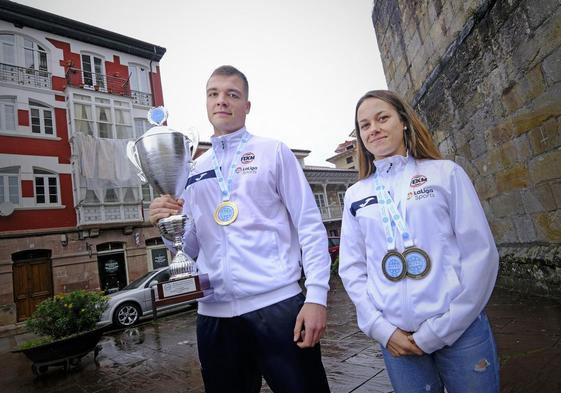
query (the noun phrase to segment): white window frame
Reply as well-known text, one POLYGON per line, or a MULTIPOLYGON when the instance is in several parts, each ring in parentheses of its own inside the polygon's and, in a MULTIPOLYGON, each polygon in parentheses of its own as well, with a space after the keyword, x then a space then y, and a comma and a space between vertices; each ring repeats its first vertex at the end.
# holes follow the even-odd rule
POLYGON ((34 193, 35 203, 38 206, 60 206, 61 202, 60 185, 60 179, 58 174, 46 169, 40 168, 34 168, 33 171, 34 193), (51 202, 50 199, 51 195, 50 190, 51 185, 49 183, 49 179, 55 179, 56 183, 56 202, 51 202), (43 192, 44 202, 39 202, 38 199, 39 195, 37 180, 42 178, 44 193, 43 192))
POLYGON ((140 190, 140 196, 144 207, 148 207, 151 202, 151 201, 155 199, 155 196, 154 191, 152 187, 149 183, 146 183, 141 185, 140 190), (149 196, 148 200, 145 199, 145 196, 149 196))
POLYGON ((56 136, 56 131, 55 118, 53 109, 43 104, 33 101, 29 101, 29 116, 30 120, 31 132, 33 135, 37 135, 56 136), (34 124, 33 123, 33 111, 37 111, 39 120, 39 132, 34 131, 33 128, 34 124), (45 120, 47 118, 46 113, 50 113, 51 127, 51 133, 48 133, 45 120))
POLYGON ((35 41, 30 38, 23 37, 23 41, 24 67, 30 69, 36 70, 46 74, 40 76, 47 76, 48 70, 48 54, 46 50, 35 41), (33 59, 33 63, 30 67, 27 63, 27 56, 25 55, 31 51, 33 59), (44 56, 44 63, 42 64, 41 57, 44 56), (30 46, 27 45, 28 41, 32 45, 30 46))
POLYGON ((97 129, 98 137, 103 138, 113 139, 114 132, 113 127, 114 129, 114 122, 113 111, 111 107, 111 102, 107 103, 94 100, 95 104, 93 107, 93 116, 95 120, 95 128, 97 129), (101 136, 101 130, 100 125, 103 124, 108 126, 109 136, 101 136), (109 120, 100 120, 101 113, 101 109, 108 110, 109 120))
POLYGON ((17 206, 21 204, 22 197, 21 194, 21 188, 20 167, 16 166, 8 167, 0 168, 0 180, 2 191, 0 194, 0 203, 5 202, 9 202, 17 206), (10 178, 16 178, 17 198, 17 202, 12 199, 10 183, 10 178))
POLYGON ((150 271, 154 270, 153 261, 152 251, 157 250, 166 249, 167 258, 168 262, 168 266, 171 263, 172 259, 172 255, 163 242, 157 242, 157 244, 152 244, 153 239, 147 239, 146 241, 147 259, 147 266, 149 271, 150 271))
POLYGON ((344 205, 344 198, 346 191, 337 191, 338 201, 341 207, 345 206, 344 205))
POLYGON ((0 33, 0 63, 17 66, 18 65, 17 44, 17 35, 13 34, 5 33, 0 33), (11 50, 11 58, 4 56, 4 53, 9 50, 11 50), (13 38, 12 42, 8 42, 10 41, 1 37, 5 37, 9 37, 8 36, 13 38))
POLYGON ((2 32, 0 36, 8 37, 9 36, 13 38, 11 43, 8 39, 0 38, 0 63, 11 65, 47 73, 49 72, 49 53, 45 47, 33 38, 18 34, 2 32), (32 64, 28 64, 26 53, 32 52, 32 64), (5 57, 6 49, 11 51, 11 56, 5 57), (45 60, 42 62, 42 58, 45 60))
POLYGON ((320 210, 326 208, 327 205, 326 204, 325 195, 322 193, 314 193, 314 198, 316 202, 316 204, 320 210))
POLYGON ((84 85, 93 88, 97 86, 104 91, 106 87, 105 59, 101 56, 97 54, 89 52, 83 52, 80 57, 82 74, 82 81, 84 85), (85 58, 88 58, 89 65, 89 69, 86 69, 86 66, 84 62, 85 58), (99 60, 99 70, 96 69, 96 60, 99 60))
POLYGON ((136 117, 133 121, 134 125, 134 137, 137 138, 141 136, 152 127, 151 125, 146 118, 140 118, 136 117))
POLYGON ((17 131, 18 122, 17 117, 17 110, 16 105, 15 98, 7 97, 0 97, 0 131, 17 131), (7 123, 8 113, 12 114, 13 125, 7 123))
POLYGON ((134 130, 132 116, 132 112, 130 108, 126 102, 115 100, 113 100, 113 112, 115 129, 114 138, 117 139, 134 139, 134 130), (128 136, 123 138, 122 136, 126 134, 121 131, 127 129, 128 136), (118 119, 122 117, 123 122, 118 122, 118 119), (118 115, 118 113, 124 114, 124 116, 118 115))
MULTIPOLYGON (((72 98, 73 120, 73 132, 80 132, 77 121, 88 122, 91 128, 91 133, 86 134, 101 138, 99 131, 98 108, 102 107, 106 108, 110 108, 111 114, 111 127, 109 139, 134 139, 134 129, 132 119, 132 106, 130 102, 112 98, 103 98, 88 96, 84 94, 74 94, 72 98), (78 116, 77 105, 82 105, 89 108, 89 114, 92 118, 84 119, 78 116), (122 117, 130 122, 128 123, 117 123, 117 111, 126 111, 128 116, 122 117), (118 138, 119 134, 118 131, 120 127, 129 129, 127 138, 118 138), (103 100, 105 102, 99 102, 103 100)), ((107 122, 100 122, 106 124, 110 124, 107 122)))
POLYGON ((130 78, 130 82, 131 90, 133 90, 149 94, 151 94, 150 82, 149 73, 149 67, 141 64, 130 63, 129 66, 130 78))

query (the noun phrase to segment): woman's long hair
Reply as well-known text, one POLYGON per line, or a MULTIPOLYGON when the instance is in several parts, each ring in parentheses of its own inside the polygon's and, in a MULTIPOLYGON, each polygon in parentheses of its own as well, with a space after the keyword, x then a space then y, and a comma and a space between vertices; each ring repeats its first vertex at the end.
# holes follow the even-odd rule
POLYGON ((401 121, 407 128, 404 132, 404 140, 406 148, 415 159, 441 159, 442 157, 432 138, 426 126, 420 119, 411 106, 395 93, 387 90, 374 90, 368 92, 360 98, 356 106, 355 113, 355 131, 357 135, 359 166, 359 180, 366 178, 373 173, 373 162, 375 158, 373 154, 367 150, 361 138, 358 120, 358 109, 365 100, 372 98, 376 98, 386 102, 393 106, 399 116, 401 121))

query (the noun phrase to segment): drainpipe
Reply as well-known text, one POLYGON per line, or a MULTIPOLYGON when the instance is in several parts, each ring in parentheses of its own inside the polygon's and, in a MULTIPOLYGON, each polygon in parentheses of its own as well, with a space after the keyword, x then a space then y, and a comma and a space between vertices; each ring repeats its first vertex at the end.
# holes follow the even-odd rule
POLYGON ((152 75, 152 63, 154 59, 154 55, 156 55, 156 48, 157 47, 153 46, 153 55, 151 59, 150 58, 149 68, 150 76, 149 80, 151 89, 152 97, 152 106, 155 106, 155 98, 153 82, 152 75))

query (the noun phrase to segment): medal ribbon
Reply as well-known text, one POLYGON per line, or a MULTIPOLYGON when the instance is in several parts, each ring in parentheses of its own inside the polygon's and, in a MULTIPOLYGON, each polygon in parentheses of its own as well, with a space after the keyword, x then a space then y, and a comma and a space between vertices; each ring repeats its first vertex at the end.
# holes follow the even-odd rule
POLYGON ((247 142, 251 136, 247 131, 245 131, 239 143, 236 151, 232 159, 228 176, 227 180, 225 180, 219 165, 217 157, 214 148, 212 150, 212 156, 213 168, 215 172, 219 185, 219 187, 222 193, 222 200, 227 202, 230 198, 230 195, 232 187, 232 183, 234 175, 234 173, 237 163, 241 156, 241 152, 247 142))
MULTIPOLYGON (((393 222, 401 235, 405 248, 415 246, 410 232, 409 231, 405 220, 399 211, 389 192, 385 192, 385 187, 382 183, 377 170, 374 176, 375 193, 377 197, 385 233, 387 246, 387 250, 396 250, 394 232, 392 225, 393 222)), ((405 172, 407 175, 413 168, 414 162, 413 158, 409 158, 405 172)), ((405 213, 406 209, 405 205, 406 201, 406 194, 402 204, 402 209, 405 213)))

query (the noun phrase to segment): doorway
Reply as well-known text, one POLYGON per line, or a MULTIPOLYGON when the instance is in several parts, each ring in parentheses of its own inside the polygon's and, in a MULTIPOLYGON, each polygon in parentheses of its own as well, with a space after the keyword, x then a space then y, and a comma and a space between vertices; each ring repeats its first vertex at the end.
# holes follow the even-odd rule
POLYGON ((28 319, 36 308, 39 303, 53 296, 52 262, 50 258, 51 252, 48 250, 30 250, 12 254, 13 266, 13 276, 14 298, 16 306, 16 317, 18 322, 28 319))
POLYGON ((125 258, 124 252, 120 252, 118 253, 104 254, 98 255, 98 265, 101 289, 108 293, 116 292, 127 285, 127 280, 125 258))

